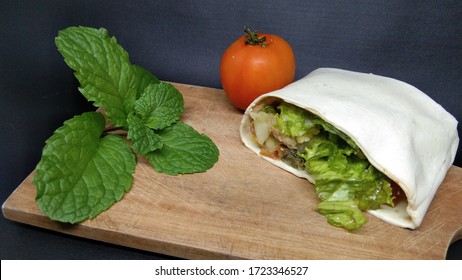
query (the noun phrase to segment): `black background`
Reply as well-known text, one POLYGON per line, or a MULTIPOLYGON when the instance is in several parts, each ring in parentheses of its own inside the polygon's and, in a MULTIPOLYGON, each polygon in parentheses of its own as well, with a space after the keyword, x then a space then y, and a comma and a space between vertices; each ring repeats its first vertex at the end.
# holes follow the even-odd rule
MULTIPOLYGON (((460 97, 462 86, 462 1, 309 1, 305 0, 293 1, 278 0, 228 1, 42 1, 2 0, 0 4, 0 190, 2 203, 34 168, 40 157, 44 142, 64 121, 77 114, 95 109, 77 91, 78 84, 53 43, 58 30, 74 25, 105 27, 130 54, 131 61, 146 68, 162 80, 220 88, 219 67, 221 56, 227 46, 240 36, 245 25, 263 32, 278 34, 292 45, 297 61, 296 80, 319 67, 334 67, 389 76, 412 84, 430 96, 458 119, 462 120, 462 102, 460 97)), ((74 237, 12 222, 1 217, 0 255, 1 259, 152 259, 169 257, 74 237)), ((460 240, 450 247, 447 259, 462 259, 462 245, 460 240)), ((454 164, 462 166, 461 148, 454 164)))

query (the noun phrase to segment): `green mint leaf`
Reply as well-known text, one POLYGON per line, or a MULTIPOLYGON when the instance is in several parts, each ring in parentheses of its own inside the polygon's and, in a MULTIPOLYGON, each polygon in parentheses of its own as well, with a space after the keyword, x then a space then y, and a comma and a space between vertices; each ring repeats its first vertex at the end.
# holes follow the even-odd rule
POLYGON ((136 99, 138 99, 142 94, 147 86, 151 84, 157 84, 161 82, 153 75, 153 74, 142 67, 138 65, 133 64, 132 66, 135 73, 135 77, 136 77, 132 82, 131 87, 135 88, 136 90, 136 99))
POLYGON ((151 129, 144 124, 140 118, 133 114, 130 114, 127 120, 129 129, 128 130, 127 138, 131 140, 133 147, 138 154, 145 155, 148 153, 161 148, 162 146, 161 137, 158 135, 151 129))
POLYGON ((65 62, 75 71, 75 75, 80 83, 80 92, 90 101, 94 102, 95 106, 105 107, 105 113, 110 121, 117 126, 126 126, 126 119, 129 113, 133 110, 134 102, 148 84, 158 80, 145 70, 138 66, 132 65, 129 60, 129 55, 118 43, 115 37, 110 37, 106 29, 103 28, 99 29, 79 26, 81 27, 70 27, 60 31, 55 40, 58 49, 65 59, 65 62))
POLYGON ((133 181, 132 175, 135 169, 136 159, 130 147, 120 136, 110 135, 100 138, 106 123, 102 114, 95 112, 88 112, 66 121, 47 141, 42 153, 42 157, 36 168, 36 173, 32 181, 36 187, 37 192, 36 201, 42 212, 51 219, 63 222, 77 223, 94 217, 121 199, 124 193, 130 189, 133 181))
POLYGON ((163 144, 162 149, 157 150, 148 154, 147 156, 152 166, 159 172, 173 175, 190 173, 203 172, 212 167, 218 160, 219 150, 209 137, 204 134, 200 134, 190 126, 180 121, 158 132, 162 140, 163 144))
POLYGON ((153 129, 163 129, 178 121, 184 109, 184 102, 182 94, 173 86, 168 83, 161 82, 157 84, 151 84, 146 87, 142 95, 135 103, 135 111, 142 119, 147 126, 153 129))

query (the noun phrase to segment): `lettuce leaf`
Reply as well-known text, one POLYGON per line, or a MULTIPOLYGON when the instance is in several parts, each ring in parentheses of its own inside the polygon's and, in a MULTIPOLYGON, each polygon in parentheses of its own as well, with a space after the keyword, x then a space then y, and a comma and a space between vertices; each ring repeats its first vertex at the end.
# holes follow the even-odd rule
POLYGON ((321 214, 325 215, 329 223, 335 226, 342 227, 350 230, 360 228, 366 223, 366 219, 361 210, 377 209, 382 204, 393 205, 392 189, 387 177, 370 164, 353 140, 330 124, 312 114, 293 105, 283 102, 278 106, 277 115, 278 122, 277 126, 287 135, 298 136, 313 130, 313 126, 317 125, 320 132, 309 139, 309 141, 300 145, 303 149, 298 149, 297 155, 305 160, 305 169, 315 179, 316 192, 321 201, 318 207, 321 214))
POLYGON ((321 214, 325 216, 329 224, 338 227, 342 227, 349 230, 353 230, 358 228, 358 226, 363 225, 367 222, 366 218, 353 200, 347 200, 345 201, 324 201, 318 204, 318 209, 321 214))
POLYGON ((279 114, 276 115, 276 128, 283 134, 287 136, 293 137, 298 137, 303 135, 313 128, 315 124, 311 122, 308 116, 308 112, 300 108, 295 106, 288 103, 284 103, 278 107, 279 114))

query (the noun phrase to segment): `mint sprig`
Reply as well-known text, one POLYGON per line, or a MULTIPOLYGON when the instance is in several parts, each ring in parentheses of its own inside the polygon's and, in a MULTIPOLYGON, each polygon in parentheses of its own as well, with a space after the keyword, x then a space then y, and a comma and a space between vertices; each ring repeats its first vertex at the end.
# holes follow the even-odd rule
POLYGON ((136 154, 147 157, 152 166, 159 172, 173 175, 206 171, 218 161, 219 150, 209 137, 194 130, 191 126, 179 121, 184 109, 184 100, 180 92, 170 84, 161 82, 147 70, 138 65, 131 64, 128 54, 104 28, 98 29, 80 26, 65 29, 59 32, 55 42, 65 61, 75 72, 76 77, 80 83, 79 91, 97 107, 103 107, 107 119, 99 112, 87 112, 66 121, 46 142, 32 182, 36 186, 37 192, 36 202, 43 213, 51 219, 63 222, 76 223, 95 217, 121 199, 131 188, 136 162, 136 154), (114 130, 126 132, 128 143, 120 135, 110 134, 114 130))

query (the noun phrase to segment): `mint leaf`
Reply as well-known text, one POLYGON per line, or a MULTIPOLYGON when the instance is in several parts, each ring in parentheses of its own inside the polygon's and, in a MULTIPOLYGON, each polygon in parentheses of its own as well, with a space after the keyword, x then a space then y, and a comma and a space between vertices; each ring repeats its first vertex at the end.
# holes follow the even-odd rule
POLYGON ((140 118, 135 115, 131 114, 127 120, 129 129, 128 130, 127 138, 131 140, 133 147, 138 154, 145 155, 150 152, 162 147, 161 137, 158 135, 151 129, 144 124, 140 118))
POLYGON ((133 64, 132 67, 135 73, 134 73, 136 78, 132 81, 131 87, 135 88, 136 90, 136 99, 138 99, 142 94, 147 86, 151 84, 157 84, 161 82, 151 73, 144 68, 138 65, 133 64))
POLYGON ((46 145, 42 153, 42 157, 36 168, 36 173, 33 179, 37 191, 36 202, 43 213, 51 219, 63 222, 77 223, 97 215, 122 198, 123 194, 131 188, 136 162, 135 157, 130 147, 121 137, 114 135, 109 135, 101 139, 100 137, 106 123, 102 114, 95 112, 88 112, 68 120, 46 141, 46 145))
POLYGON ((129 55, 117 42, 116 37, 110 37, 106 29, 102 28, 98 29, 79 26, 81 27, 72 27, 59 31, 58 37, 56 37, 55 42, 59 50, 65 59, 65 62, 75 71, 75 75, 80 83, 80 92, 90 101, 94 102, 95 106, 105 107, 105 113, 111 122, 116 126, 125 126, 128 114, 133 110, 134 102, 148 84, 159 81, 154 76, 140 66, 132 65, 129 60, 129 55))
POLYGON ((200 134, 190 126, 180 121, 158 132, 162 140, 163 148, 150 153, 147 156, 151 164, 157 171, 172 175, 201 172, 205 171, 213 166, 218 160, 219 153, 218 149, 209 137, 204 134, 200 134))
POLYGON ((142 119, 147 126, 153 129, 162 129, 169 126, 179 120, 180 117, 184 109, 184 102, 182 94, 173 86, 168 83, 161 82, 157 84, 151 84, 146 87, 142 95, 135 103, 135 111, 142 119))

